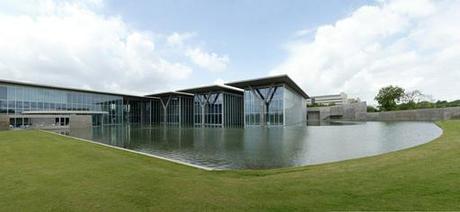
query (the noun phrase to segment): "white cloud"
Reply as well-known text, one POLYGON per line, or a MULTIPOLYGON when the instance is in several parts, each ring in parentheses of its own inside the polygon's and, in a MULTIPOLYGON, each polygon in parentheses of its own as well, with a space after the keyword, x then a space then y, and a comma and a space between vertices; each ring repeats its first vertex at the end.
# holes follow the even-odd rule
POLYGON ((222 85, 220 86, 224 85, 225 81, 223 79, 219 78, 215 80, 214 83, 214 84, 218 85, 222 85))
POLYGON ((315 29, 307 28, 309 29, 303 29, 296 32, 295 32, 294 36, 297 37, 302 37, 308 35, 309 35, 315 32, 315 29))
POLYGON ((206 52, 204 51, 200 48, 192 48, 187 50, 186 55, 190 58, 192 62, 201 67, 211 71, 217 72, 225 70, 228 65, 230 61, 229 57, 226 55, 221 56, 213 52, 206 52))
POLYGON ((186 64, 169 59, 157 51, 156 41, 153 37, 151 32, 146 32, 134 29, 128 25, 119 17, 106 16, 98 14, 89 8, 102 6, 102 1, 92 0, 81 3, 71 2, 35 1, 38 10, 34 11, 32 6, 25 8, 10 2, 5 2, 0 5, 9 3, 8 12, 0 9, 0 78, 68 86, 142 94, 167 86, 175 80, 183 80, 190 76, 193 69, 186 64))
POLYGON ((310 95, 318 95, 345 91, 351 95, 355 95, 372 102, 375 95, 380 87, 392 84, 398 85, 408 89, 418 89, 439 99, 452 99, 459 98, 460 82, 460 29, 458 25, 460 5, 460 1, 408 1, 383 1, 374 6, 364 6, 353 12, 350 16, 337 21, 334 25, 325 25, 317 28, 313 40, 300 39, 289 42, 286 46, 288 53, 287 59, 272 70, 271 74, 287 73, 297 80, 310 95))
POLYGON ((179 33, 175 32, 168 36, 167 39, 167 43, 172 46, 183 46, 185 41, 186 41, 196 36, 196 33, 187 32, 185 33, 179 33))

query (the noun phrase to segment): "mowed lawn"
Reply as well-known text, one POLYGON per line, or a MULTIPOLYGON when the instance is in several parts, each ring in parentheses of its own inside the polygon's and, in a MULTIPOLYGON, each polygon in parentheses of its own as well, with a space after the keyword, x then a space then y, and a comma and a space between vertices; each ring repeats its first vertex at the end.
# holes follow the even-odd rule
POLYGON ((413 148, 379 156, 315 166, 258 171, 206 171, 140 155, 38 131, 12 131, 0 132, 0 211, 47 210, 96 211, 132 211, 143 210, 166 211, 172 210, 191 211, 214 210, 275 210, 279 211, 304 210, 460 210, 460 121, 445 121, 438 124, 445 131, 441 137, 430 143, 413 148))

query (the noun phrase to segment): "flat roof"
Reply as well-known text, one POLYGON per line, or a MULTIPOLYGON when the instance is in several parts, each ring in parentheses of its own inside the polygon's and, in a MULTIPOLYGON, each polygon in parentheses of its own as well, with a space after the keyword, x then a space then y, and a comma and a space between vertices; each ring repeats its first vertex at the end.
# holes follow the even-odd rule
POLYGON ((161 97, 174 95, 179 96, 194 96, 193 94, 184 92, 174 91, 170 91, 168 92, 164 92, 153 94, 148 95, 146 96, 153 97, 161 97))
POLYGON ((108 112, 104 111, 23 111, 22 114, 40 115, 44 115, 59 114, 65 115, 70 114, 88 115, 99 114, 108 114, 108 112))
POLYGON ((178 90, 178 92, 197 93, 202 93, 215 92, 224 91, 232 93, 241 94, 243 94, 244 90, 233 87, 222 85, 210 85, 208 86, 204 86, 186 89, 178 90))
POLYGON ((305 98, 309 98, 309 96, 287 75, 276 75, 278 76, 273 76, 261 78, 246 80, 233 82, 229 83, 225 83, 225 85, 231 86, 243 89, 251 87, 266 86, 268 86, 272 84, 280 83, 287 84, 287 85, 305 98))
POLYGON ((0 79, 0 83, 10 84, 23 86, 27 86, 41 88, 55 89, 62 90, 80 92, 91 93, 109 95, 123 96, 126 97, 143 98, 158 99, 154 97, 149 97, 143 96, 124 94, 117 93, 98 91, 85 89, 81 89, 65 87, 54 86, 50 85, 38 84, 34 83, 22 82, 7 80, 0 79))

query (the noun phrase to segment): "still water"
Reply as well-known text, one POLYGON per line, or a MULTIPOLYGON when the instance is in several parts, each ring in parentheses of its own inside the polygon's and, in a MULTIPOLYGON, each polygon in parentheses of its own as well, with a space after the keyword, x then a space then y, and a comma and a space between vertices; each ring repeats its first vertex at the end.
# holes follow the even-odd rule
POLYGON ((121 126, 105 127, 97 127, 90 129, 73 130, 64 133, 73 136, 88 139, 99 142, 164 157, 211 168, 222 169, 263 169, 298 166, 337 161, 380 154, 410 147, 425 143, 439 136, 443 132, 435 124, 427 122, 378 122, 344 123, 335 122, 335 124, 312 126, 301 126, 265 128, 194 128, 121 126))

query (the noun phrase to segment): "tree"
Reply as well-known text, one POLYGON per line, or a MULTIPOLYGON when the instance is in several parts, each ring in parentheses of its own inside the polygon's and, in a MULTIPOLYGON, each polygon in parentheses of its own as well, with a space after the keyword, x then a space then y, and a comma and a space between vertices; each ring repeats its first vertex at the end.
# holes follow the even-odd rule
POLYGON ((405 92, 404 96, 403 96, 401 101, 404 103, 416 103, 416 104, 424 101, 431 102, 433 102, 434 101, 432 97, 432 96, 424 94, 420 91, 419 90, 415 90, 413 91, 405 92))
POLYGON ((404 89, 396 86, 386 86, 388 87, 381 88, 378 93, 378 95, 374 99, 378 102, 379 106, 378 106, 381 111, 390 111, 396 109, 397 107, 398 101, 399 103, 405 93, 404 89))
POLYGON ((416 103, 420 102, 424 95, 418 90, 414 90, 414 91, 405 92, 404 96, 403 96, 401 101, 404 103, 416 103))
POLYGON ((377 108, 376 108, 373 106, 368 105, 367 108, 367 112, 378 112, 377 108))

